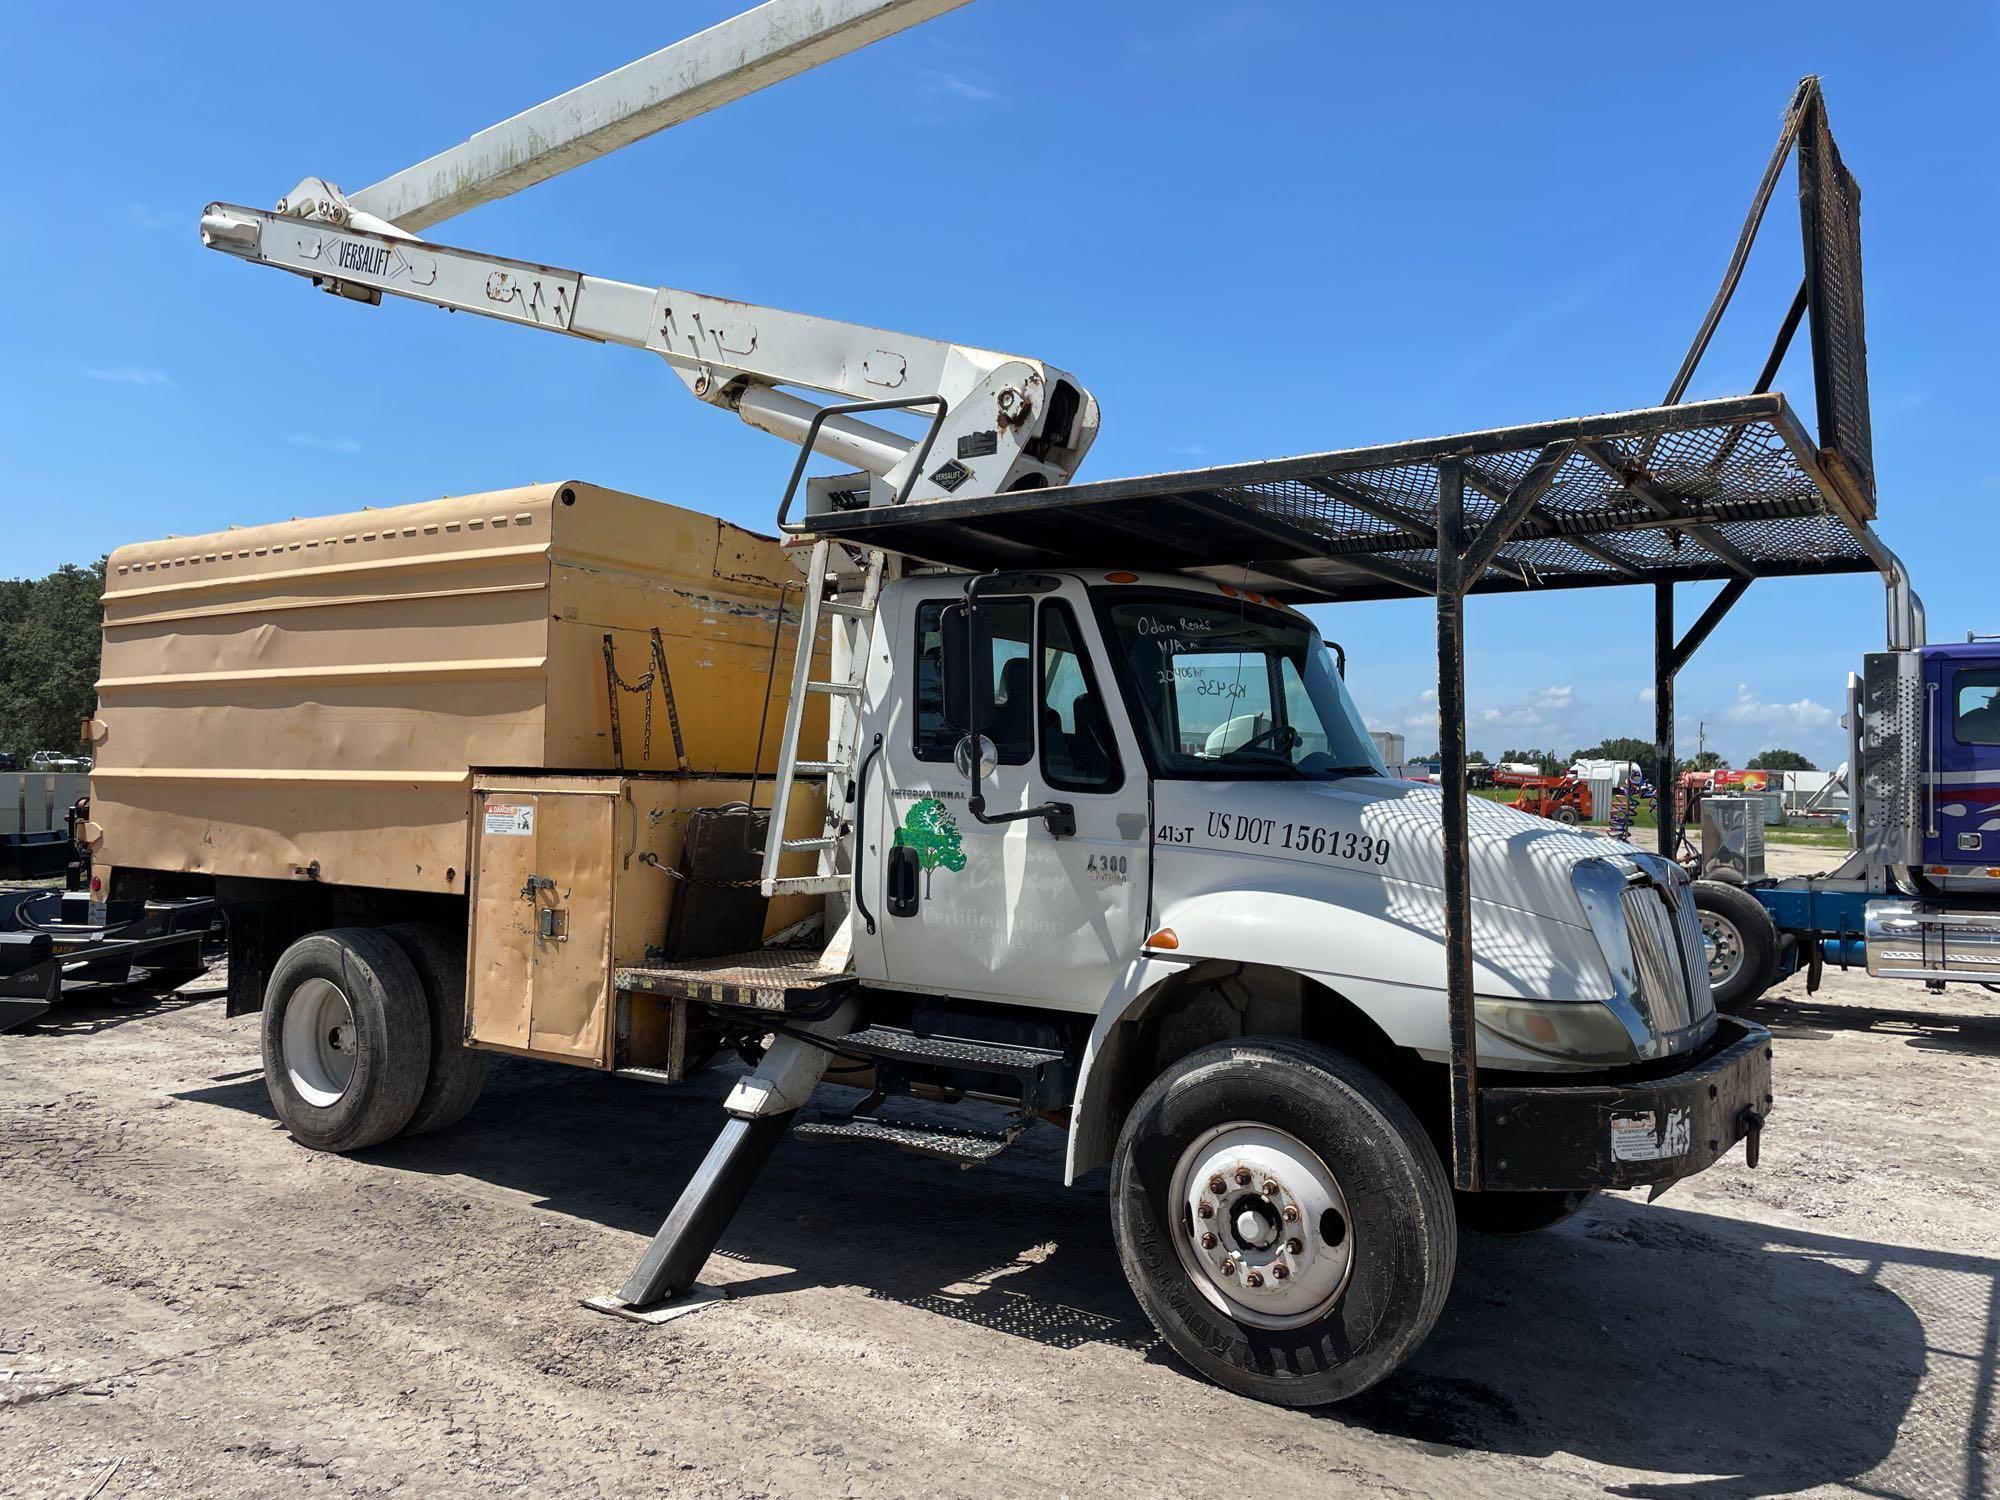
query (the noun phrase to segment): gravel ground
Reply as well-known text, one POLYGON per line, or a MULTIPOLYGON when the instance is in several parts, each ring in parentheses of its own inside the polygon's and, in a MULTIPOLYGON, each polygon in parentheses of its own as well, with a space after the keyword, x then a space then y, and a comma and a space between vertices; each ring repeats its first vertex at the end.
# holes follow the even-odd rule
MULTIPOLYGON (((1517 1241, 1467 1239, 1444 1319, 1413 1363, 1355 1403, 1316 1415, 1259 1407, 1200 1383, 1158 1345, 1126 1289, 1111 1249, 1101 1172, 1073 1191, 1059 1185, 1060 1136, 1046 1127, 976 1172, 836 1143, 787 1142, 707 1270, 731 1297, 663 1328, 640 1327, 580 1310, 576 1298, 616 1286, 714 1135, 725 1076, 675 1091, 502 1058, 479 1108, 457 1130, 338 1159, 301 1150, 274 1124, 260 1077, 255 1018, 225 1019, 215 978, 153 1003, 70 1002, 30 1029, 0 1037, 0 1232, 9 1270, 0 1302, 0 1490, 11 1496, 493 1494, 1140 1496, 1233 1494, 1978 1496, 1993 1493, 2000 1231, 2000 997, 1956 987, 1945 997, 1834 972, 1815 998, 1791 980, 1754 1013, 1778 1032, 1779 1097, 1756 1173, 1737 1156, 1657 1202, 1608 1194, 1562 1228, 1517 1241)), ((1824 850, 1773 852, 1788 868, 1832 862, 1824 850)))

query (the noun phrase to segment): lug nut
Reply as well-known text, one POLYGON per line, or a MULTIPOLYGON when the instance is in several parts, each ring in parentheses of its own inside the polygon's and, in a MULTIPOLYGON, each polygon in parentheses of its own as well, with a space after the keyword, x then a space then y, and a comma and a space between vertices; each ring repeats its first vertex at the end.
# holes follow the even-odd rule
POLYGON ((1212 1231, 1204 1231, 1200 1237, 1200 1243, 1203 1249, 1213 1249, 1218 1243, 1217 1237, 1212 1231))
POLYGON ((1235 1264, 1233 1260, 1225 1260, 1220 1268, 1222 1274, 1226 1276, 1234 1275, 1235 1270, 1235 1264))
POLYGON ((1262 1192, 1267 1197, 1276 1197, 1281 1191, 1280 1186, 1275 1179, 1266 1177, 1262 1184, 1262 1192))
POLYGON ((1250 1270, 1245 1277, 1246 1285, 1254 1288, 1263 1286, 1264 1279, 1261 1273, 1255 1270, 1250 1270))
POLYGON ((1288 1222, 1297 1222, 1300 1217, 1300 1212, 1297 1206, 1293 1204, 1287 1204, 1283 1210, 1283 1218, 1288 1222))
POLYGON ((1285 1248, 1288 1253, 1295 1255, 1301 1254, 1303 1247, 1301 1241, 1295 1237, 1286 1241, 1285 1248))
POLYGON ((1290 1273, 1289 1267, 1282 1262, 1277 1262, 1271 1267, 1273 1279, 1282 1280, 1287 1279, 1290 1273))
POLYGON ((1222 1174, 1218 1173, 1211 1176, 1208 1182, 1208 1189, 1212 1194, 1220 1195, 1226 1191, 1226 1184, 1222 1174))
POLYGON ((1198 1203, 1196 1211, 1199 1217, 1204 1219, 1213 1218, 1215 1211, 1213 1204, 1204 1199, 1198 1203))
POLYGON ((1252 1174, 1247 1168, 1239 1167, 1234 1174, 1236 1183, 1240 1186, 1248 1186, 1252 1180, 1252 1174))

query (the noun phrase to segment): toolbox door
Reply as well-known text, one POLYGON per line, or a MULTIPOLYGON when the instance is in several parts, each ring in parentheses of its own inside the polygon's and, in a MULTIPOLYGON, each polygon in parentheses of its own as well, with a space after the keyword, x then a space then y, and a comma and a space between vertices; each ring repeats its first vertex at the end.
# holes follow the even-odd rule
POLYGON ((614 789, 561 789, 480 788, 474 807, 475 876, 468 995, 468 1040, 477 1045, 608 1068, 610 953, 616 796, 614 789))

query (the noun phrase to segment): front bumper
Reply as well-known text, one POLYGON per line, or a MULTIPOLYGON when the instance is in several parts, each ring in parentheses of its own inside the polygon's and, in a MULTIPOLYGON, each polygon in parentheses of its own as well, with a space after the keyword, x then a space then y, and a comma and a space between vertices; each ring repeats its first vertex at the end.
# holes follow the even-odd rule
POLYGON ((1746 1137, 1754 1138, 1771 1106, 1771 1035, 1764 1027, 1723 1015, 1707 1048, 1684 1059, 1677 1070, 1627 1082, 1481 1087, 1480 1094, 1481 1187, 1491 1191, 1567 1191, 1664 1185, 1706 1169, 1746 1137))

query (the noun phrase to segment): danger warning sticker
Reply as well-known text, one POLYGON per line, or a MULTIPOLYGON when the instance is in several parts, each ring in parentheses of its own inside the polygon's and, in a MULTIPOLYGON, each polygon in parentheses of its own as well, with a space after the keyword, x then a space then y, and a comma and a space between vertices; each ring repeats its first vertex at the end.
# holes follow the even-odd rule
POLYGON ((488 836, 531 836, 534 829, 534 806, 530 804, 505 804, 489 803, 484 808, 483 831, 488 836))
POLYGON ((1613 1160, 1637 1162, 1669 1159, 1685 1154, 1690 1146, 1691 1129, 1686 1109, 1668 1111, 1663 1131, 1658 1111, 1612 1115, 1610 1126, 1610 1145, 1613 1160))

